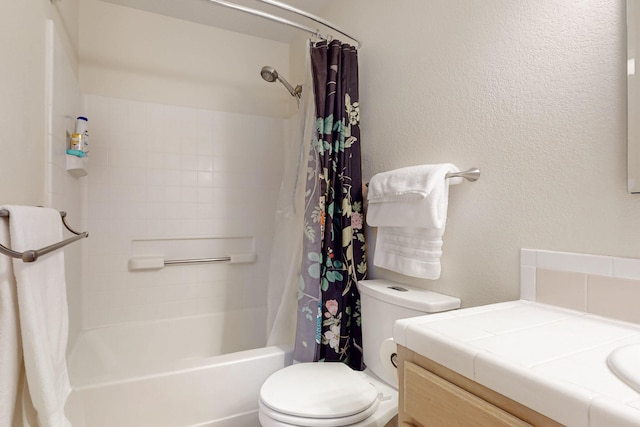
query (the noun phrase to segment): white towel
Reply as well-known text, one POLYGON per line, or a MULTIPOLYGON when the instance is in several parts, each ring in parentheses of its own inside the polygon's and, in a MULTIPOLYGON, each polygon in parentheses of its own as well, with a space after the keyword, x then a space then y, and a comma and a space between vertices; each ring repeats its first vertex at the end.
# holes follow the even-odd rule
POLYGON ((437 164, 407 167, 375 175, 369 183, 368 196, 367 224, 378 227, 376 246, 374 257, 374 265, 414 277, 429 279, 439 279, 441 271, 440 258, 442 254, 442 237, 445 230, 447 217, 449 185, 461 182, 462 178, 446 178, 447 173, 460 171, 454 164, 437 164))
MULTIPOLYGON (((22 369, 22 354, 21 349, 16 290, 16 285, 12 267, 11 258, 0 254, 0 426, 13 426, 14 411, 18 392, 18 386, 22 369)), ((6 247, 10 247, 8 219, 4 218, 0 220, 0 243, 6 247)))
POLYGON ((439 278, 441 273, 440 258, 442 254, 442 234, 435 230, 416 227, 378 227, 374 257, 374 265, 414 277, 434 280, 439 278))
POLYGON ((449 185, 460 183, 462 178, 445 178, 447 173, 460 171, 454 164, 436 164, 407 167, 377 174, 370 180, 368 190, 368 200, 367 223, 372 226, 411 226, 429 228, 444 228, 447 214, 449 185))
MULTIPOLYGON (((71 390, 67 370, 65 355, 68 336, 68 314, 63 251, 59 250, 41 257, 34 263, 25 263, 20 259, 13 259, 13 270, 17 286, 18 315, 21 334, 26 383, 23 388, 22 399, 16 406, 20 408, 22 413, 15 416, 22 417, 22 425, 44 427, 66 427, 71 426, 64 413, 64 407, 71 390), (36 422, 33 418, 32 407, 38 416, 36 422)), ((21 252, 30 249, 38 249, 63 240, 60 213, 54 209, 19 206, 4 206, 10 213, 9 227, 12 249, 21 252)))

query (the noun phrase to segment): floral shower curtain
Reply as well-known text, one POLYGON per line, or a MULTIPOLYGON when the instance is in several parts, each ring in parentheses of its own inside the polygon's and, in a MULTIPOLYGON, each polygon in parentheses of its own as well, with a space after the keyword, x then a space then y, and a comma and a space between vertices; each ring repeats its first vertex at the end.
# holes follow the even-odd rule
POLYGON ((310 49, 315 105, 315 131, 311 142, 305 198, 304 243, 298 298, 298 312, 294 358, 297 362, 320 361, 341 361, 358 370, 363 370, 360 297, 355 283, 366 276, 365 239, 363 225, 363 203, 360 148, 358 75, 357 50, 351 46, 334 40, 317 42, 310 49))

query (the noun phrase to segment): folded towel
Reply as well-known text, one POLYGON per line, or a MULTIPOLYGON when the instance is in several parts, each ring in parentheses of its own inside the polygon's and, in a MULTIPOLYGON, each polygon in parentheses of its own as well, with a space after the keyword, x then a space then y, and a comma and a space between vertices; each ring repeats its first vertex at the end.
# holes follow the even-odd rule
MULTIPOLYGON (((13 270, 17 286, 18 313, 22 343, 22 348, 26 378, 22 400, 17 406, 22 408, 25 425, 36 425, 40 427, 65 427, 71 425, 64 415, 64 406, 71 391, 65 357, 68 335, 68 314, 63 251, 57 251, 41 257, 34 263, 25 263, 20 259, 13 259, 13 270), (34 415, 27 413, 32 407, 37 415, 37 425, 30 420, 34 415)), ((59 211, 51 209, 21 206, 4 206, 10 213, 9 227, 12 249, 22 252, 29 249, 37 249, 63 240, 59 211)))
POLYGON ((440 258, 442 254, 442 235, 437 230, 415 227, 379 227, 377 234, 374 256, 374 265, 406 275, 426 279, 439 279, 441 272, 440 258))
POLYGON ((444 228, 448 203, 448 191, 449 185, 460 183, 462 178, 446 178, 447 173, 460 171, 454 164, 436 164, 407 167, 377 174, 370 181, 368 191, 368 202, 367 223, 372 226, 412 226, 430 228, 444 228))
POLYGON ((439 279, 441 271, 440 258, 442 254, 442 238, 446 225, 449 185, 460 183, 462 178, 446 178, 447 173, 460 171, 454 164, 437 164, 408 167, 374 175, 369 184, 368 197, 367 223, 371 226, 379 227, 374 257, 374 265, 404 274, 420 278, 439 279))

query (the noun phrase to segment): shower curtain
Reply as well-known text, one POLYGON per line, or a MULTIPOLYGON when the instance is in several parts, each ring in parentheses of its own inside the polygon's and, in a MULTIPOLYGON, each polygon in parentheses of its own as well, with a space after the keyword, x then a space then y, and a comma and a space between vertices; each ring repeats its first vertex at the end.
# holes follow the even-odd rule
POLYGON ((302 235, 304 220, 304 199, 309 141, 311 141, 314 127, 314 102, 312 89, 312 78, 309 51, 307 48, 305 66, 305 74, 302 94, 297 115, 288 122, 296 122, 289 130, 289 134, 285 141, 283 178, 280 189, 275 218, 275 228, 270 260, 267 299, 267 346, 290 344, 294 341, 296 327, 295 316, 297 308, 297 298, 303 242, 302 235))
POLYGON ((300 275, 294 360, 298 362, 319 361, 341 361, 358 370, 364 369, 362 358, 362 340, 360 310, 360 297, 355 283, 366 275, 365 241, 363 226, 363 203, 360 146, 358 75, 357 50, 351 46, 334 40, 317 42, 311 46, 310 51, 315 111, 315 123, 307 165, 307 178, 305 194, 302 261, 300 275))

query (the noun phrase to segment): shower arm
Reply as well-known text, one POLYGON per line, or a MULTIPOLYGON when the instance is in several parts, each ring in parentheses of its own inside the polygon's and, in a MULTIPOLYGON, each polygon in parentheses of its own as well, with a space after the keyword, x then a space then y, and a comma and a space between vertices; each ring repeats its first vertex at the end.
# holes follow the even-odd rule
POLYGON ((280 76, 276 77, 285 87, 290 93, 293 96, 299 99, 301 97, 302 89, 302 85, 297 85, 294 89, 292 86, 287 80, 280 76))

